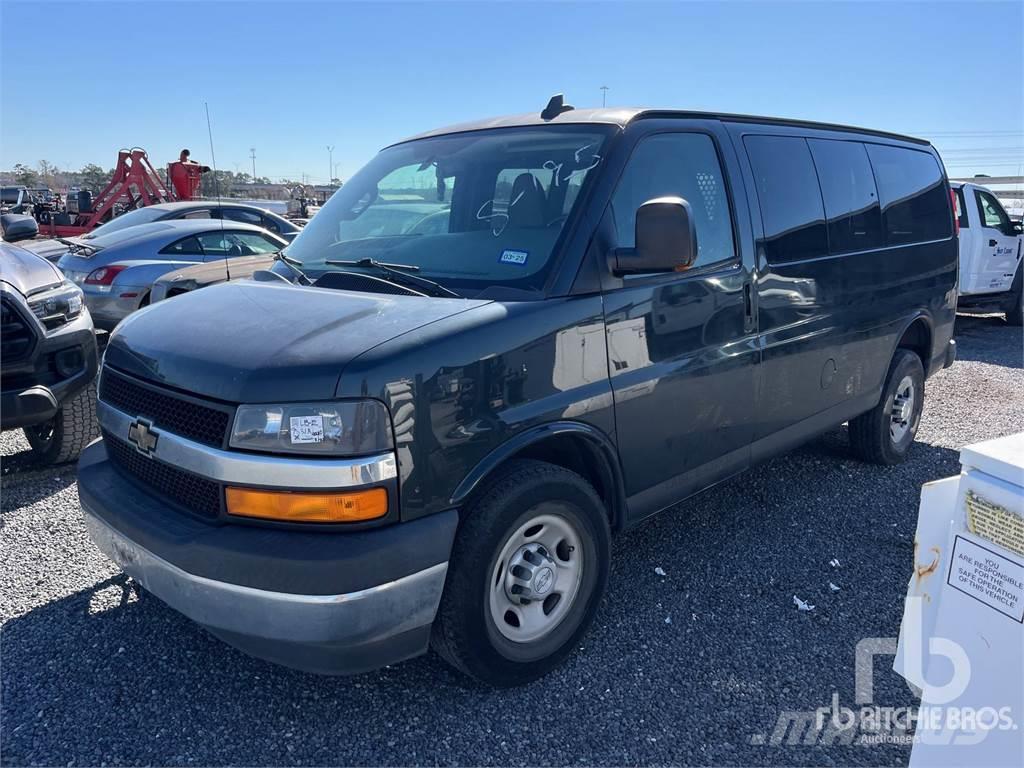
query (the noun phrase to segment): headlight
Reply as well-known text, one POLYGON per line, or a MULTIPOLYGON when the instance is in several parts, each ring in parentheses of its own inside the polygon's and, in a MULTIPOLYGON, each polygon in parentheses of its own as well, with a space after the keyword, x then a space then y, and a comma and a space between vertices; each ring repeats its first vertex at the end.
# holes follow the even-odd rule
POLYGON ((54 328, 70 321, 81 313, 83 305, 82 291, 75 285, 68 281, 64 281, 59 287, 29 297, 28 302, 30 308, 34 315, 48 328, 54 328))
POLYGON ((389 450, 393 445, 389 414, 384 404, 373 400, 255 405, 240 405, 236 412, 230 443, 233 448, 272 453, 292 453, 314 455, 353 456, 389 450))

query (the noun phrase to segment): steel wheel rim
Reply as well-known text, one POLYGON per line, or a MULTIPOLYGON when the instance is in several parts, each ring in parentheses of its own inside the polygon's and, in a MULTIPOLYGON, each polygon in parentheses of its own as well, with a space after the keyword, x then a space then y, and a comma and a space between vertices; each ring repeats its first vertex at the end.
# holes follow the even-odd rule
POLYGON ((564 620, 578 597, 585 565, 580 535, 566 518, 553 514, 538 514, 522 524, 506 539, 492 569, 488 586, 488 608, 495 627, 504 638, 517 643, 531 643, 546 637, 564 620))
POLYGON ((890 437, 894 443, 899 443, 910 430, 913 417, 916 398, 913 381, 910 376, 904 376, 895 390, 890 417, 890 437))

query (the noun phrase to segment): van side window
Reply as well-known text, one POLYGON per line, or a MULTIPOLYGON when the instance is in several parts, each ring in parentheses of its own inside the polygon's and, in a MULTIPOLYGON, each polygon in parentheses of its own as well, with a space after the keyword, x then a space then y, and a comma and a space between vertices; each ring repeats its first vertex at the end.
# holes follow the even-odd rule
POLYGON ((982 226, 999 230, 1003 234, 1009 235, 1013 233, 1009 218, 1002 206, 990 193, 974 190, 980 215, 982 226))
POLYGON ((829 252, 835 254, 878 248, 883 242, 881 212, 872 171, 865 148, 860 142, 808 139, 809 144, 821 187, 827 221, 829 252))
POLYGON ((611 202, 618 247, 634 247, 636 210, 644 203, 657 197, 676 196, 688 200, 693 215, 698 245, 698 254, 693 266, 697 267, 735 259, 732 225, 727 191, 714 143, 708 135, 696 133, 666 133, 643 138, 635 149, 619 182, 611 202))
POLYGON ((884 231, 887 245, 894 245, 943 239, 951 236, 950 202, 940 167, 932 155, 922 151, 884 145, 868 144, 867 148, 874 172, 882 206, 884 231))
POLYGON ((761 211, 765 237, 764 247, 768 260, 776 263, 823 256, 828 253, 824 210, 817 176, 808 145, 804 138, 783 136, 746 136, 744 141, 753 172, 761 211))

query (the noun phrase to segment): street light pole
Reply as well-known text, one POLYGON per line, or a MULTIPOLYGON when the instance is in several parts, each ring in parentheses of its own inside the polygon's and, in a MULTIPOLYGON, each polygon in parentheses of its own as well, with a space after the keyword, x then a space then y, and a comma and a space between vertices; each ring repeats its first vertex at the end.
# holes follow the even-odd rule
POLYGON ((254 185, 256 182, 256 168, 255 164, 256 152, 255 148, 250 148, 250 157, 252 161, 252 175, 254 185))
POLYGON ((602 92, 602 107, 606 107, 606 96, 609 89, 608 85, 603 85, 599 88, 602 92))
POLYGON ((334 145, 328 145, 327 149, 329 153, 329 173, 327 182, 327 186, 331 186, 333 178, 332 173, 334 169, 333 160, 333 153, 334 145))

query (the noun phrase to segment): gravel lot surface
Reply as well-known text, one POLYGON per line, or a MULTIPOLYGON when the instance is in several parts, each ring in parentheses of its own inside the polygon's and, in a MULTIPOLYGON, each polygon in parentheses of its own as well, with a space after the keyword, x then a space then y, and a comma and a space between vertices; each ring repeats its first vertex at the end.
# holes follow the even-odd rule
MULTIPOLYGON (((781 711, 828 707, 834 691, 845 704, 853 704, 854 648, 861 638, 896 636, 910 567, 920 484, 958 472, 957 450, 966 443, 1018 431, 1024 423, 1022 335, 998 318, 958 319, 959 362, 929 381, 922 425, 910 462, 898 468, 867 467, 848 458, 844 429, 716 488, 617 540, 608 597, 585 644, 563 669, 524 689, 495 692, 466 682, 432 655, 358 678, 322 678, 279 668, 237 653, 152 597, 138 596, 123 576, 89 543, 79 515, 73 465, 39 472, 25 466, 20 434, 4 433, 0 587, 1 762, 6 765, 432 764, 731 764, 906 765, 908 746, 766 745, 781 711), (797 611, 794 594, 816 606, 814 612, 797 611)), ((896 707, 916 703, 903 682, 881 663, 875 676, 876 703, 896 707)))

